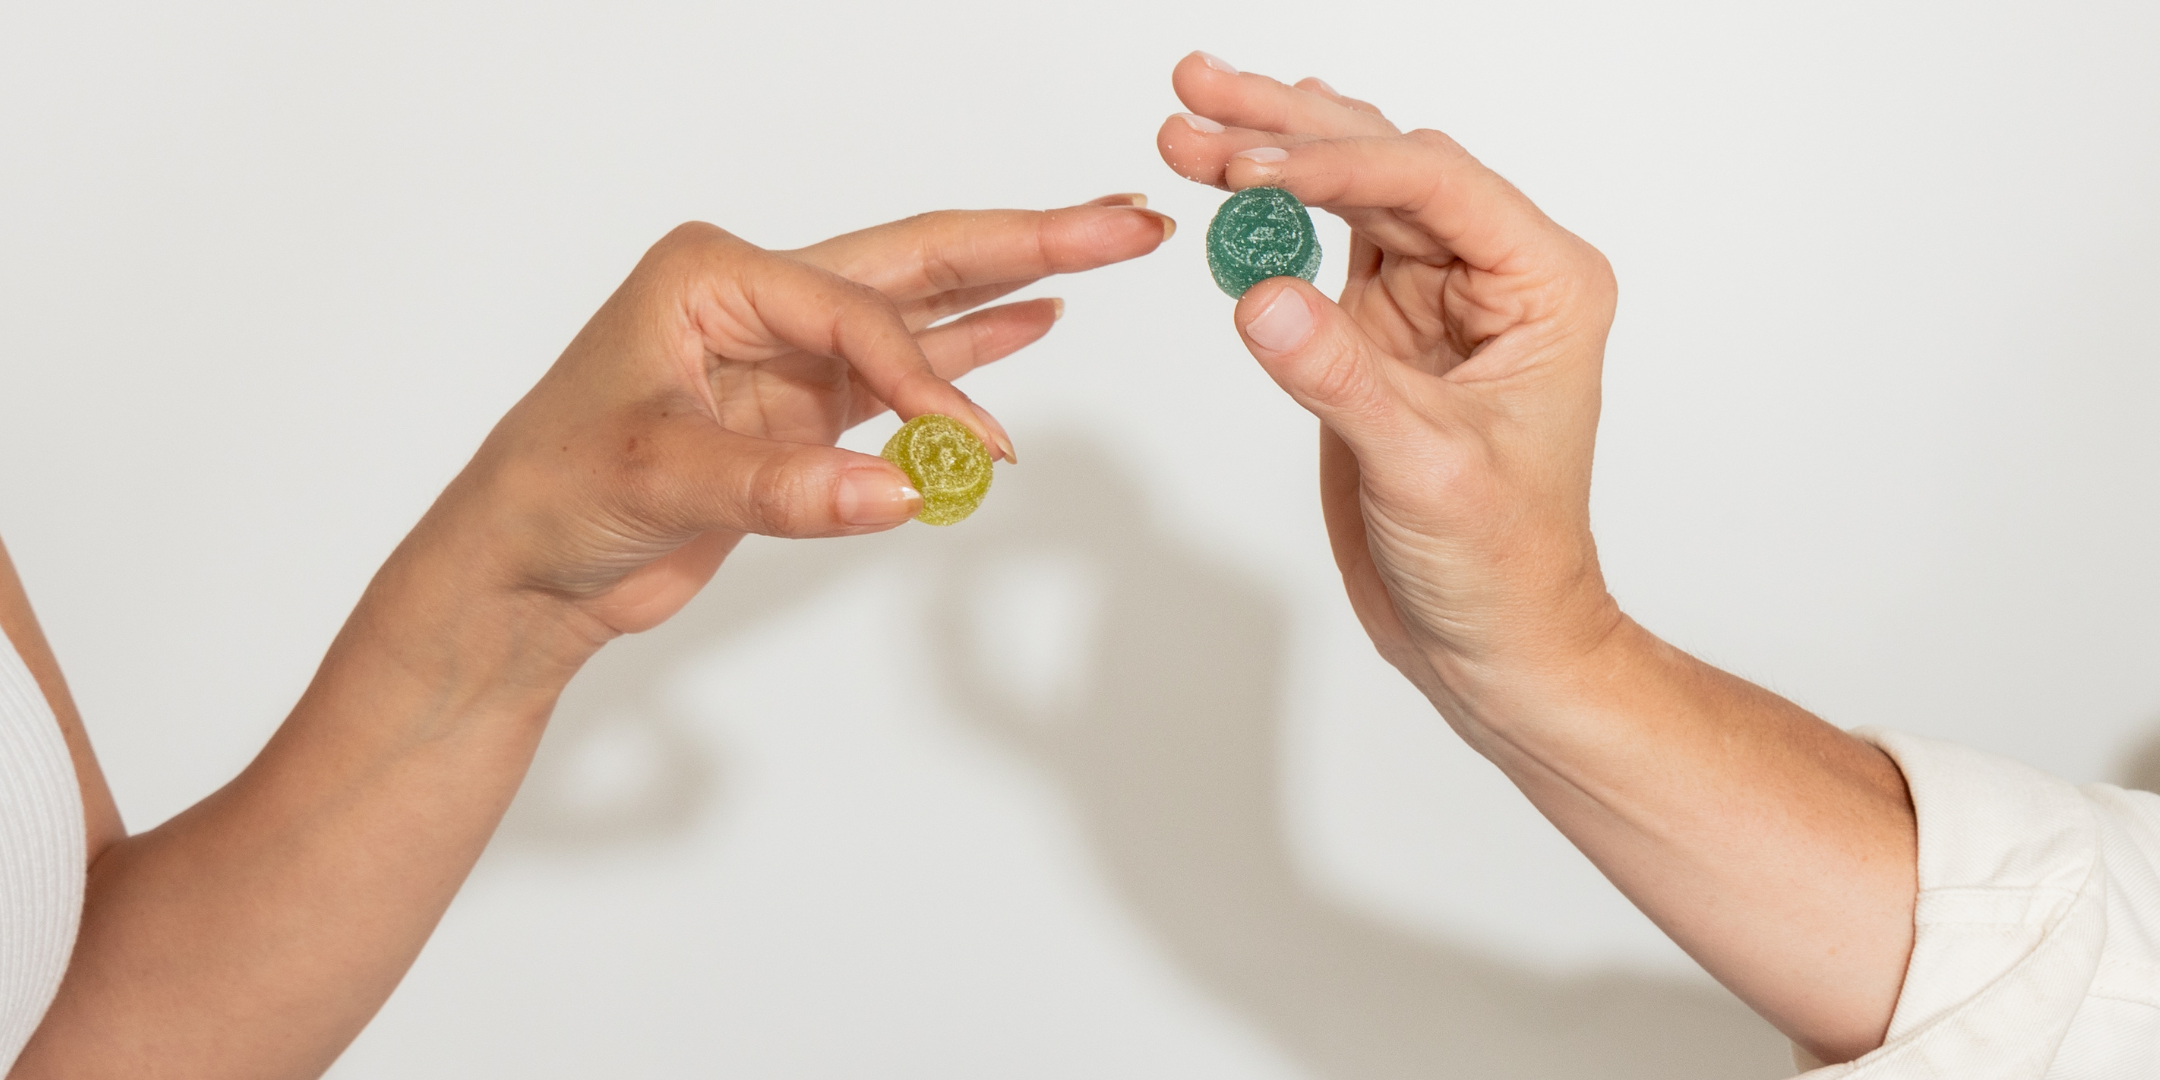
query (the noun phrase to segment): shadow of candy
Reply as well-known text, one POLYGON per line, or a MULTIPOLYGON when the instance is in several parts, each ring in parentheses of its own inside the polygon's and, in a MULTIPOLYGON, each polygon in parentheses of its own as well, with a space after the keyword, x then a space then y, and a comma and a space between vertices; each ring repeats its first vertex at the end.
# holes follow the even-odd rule
POLYGON ((520 842, 576 846, 634 840, 680 828, 714 792, 711 760, 683 751, 685 730, 705 726, 652 697, 654 688, 790 602, 876 559, 934 575, 927 624, 952 712, 973 729, 1027 762, 1070 800, 1103 875, 1132 918, 1195 986, 1234 1010, 1312 1076, 1332 1080, 1456 1077, 1514 1080, 1602 1077, 1614 1080, 1742 1080, 1792 1075, 1783 1039, 1729 995, 1695 981, 1621 972, 1579 977, 1550 976, 1344 908, 1303 878, 1289 845, 1279 787, 1287 609, 1273 589, 1218 564, 1153 524, 1140 488, 1093 442, 1034 436, 1025 474, 993 494, 995 510, 952 530, 907 529, 876 539, 769 547, 664 629, 596 662, 564 709, 520 805, 512 831, 520 842), (980 599, 999 567, 1048 560, 1084 566, 1102 593, 1078 670, 1054 698, 1018 694, 985 653, 980 599), (569 772, 567 758, 613 723, 633 725, 666 765, 640 800, 579 821, 548 788, 569 772))

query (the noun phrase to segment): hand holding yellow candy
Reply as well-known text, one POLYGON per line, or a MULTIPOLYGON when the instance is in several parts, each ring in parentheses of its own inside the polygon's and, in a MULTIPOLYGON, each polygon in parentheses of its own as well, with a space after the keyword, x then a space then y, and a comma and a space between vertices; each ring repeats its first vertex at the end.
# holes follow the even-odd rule
POLYGON ((993 459, 983 443, 969 429, 949 416, 931 413, 913 418, 895 432, 880 455, 901 469, 922 496, 922 507, 915 520, 939 526, 957 523, 972 514, 986 495, 992 479, 993 459))

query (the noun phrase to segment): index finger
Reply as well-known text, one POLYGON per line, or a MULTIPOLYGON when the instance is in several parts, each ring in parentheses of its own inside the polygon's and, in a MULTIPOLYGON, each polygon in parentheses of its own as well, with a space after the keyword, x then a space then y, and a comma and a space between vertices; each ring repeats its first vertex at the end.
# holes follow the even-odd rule
POLYGON ((1196 52, 1182 59, 1173 69, 1172 86, 1182 102, 1195 113, 1227 126, 1324 138, 1393 135, 1400 131, 1375 109, 1319 89, 1288 85, 1267 76, 1238 70, 1208 53, 1196 52))
POLYGON ((1247 151, 1230 158, 1224 177, 1233 190, 1265 185, 1285 188, 1304 202, 1339 212, 1380 211, 1415 225, 1449 254, 1479 269, 1503 273, 1532 271, 1551 254, 1578 254, 1588 246, 1547 217, 1528 197, 1441 132, 1421 129, 1402 136, 1304 141, 1281 147, 1247 151))
MULTIPOLYGON (((691 247, 691 270, 683 297, 688 324, 698 338, 701 356, 744 361, 768 360, 795 351, 845 360, 878 397, 906 420, 928 413, 946 414, 963 423, 1006 461, 1016 460, 1011 440, 1000 424, 948 381, 938 376, 893 302, 876 290, 801 261, 760 249, 710 226, 691 231, 683 242, 691 247)), ((693 382, 706 390, 708 404, 718 414, 704 370, 698 370, 693 382)))
POLYGON ((792 253, 797 259, 873 288, 903 305, 955 291, 1029 282, 1046 276, 1088 270, 1150 253, 1175 231, 1172 219, 1144 208, 1143 197, 1138 204, 1087 204, 1048 211, 1006 210, 932 212, 839 236, 792 253))

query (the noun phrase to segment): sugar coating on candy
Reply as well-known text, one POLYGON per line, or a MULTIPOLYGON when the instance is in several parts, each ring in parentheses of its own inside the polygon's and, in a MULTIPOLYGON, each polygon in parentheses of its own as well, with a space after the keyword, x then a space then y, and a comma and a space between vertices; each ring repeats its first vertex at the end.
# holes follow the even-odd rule
POLYGON ((886 443, 881 456, 901 468, 924 499, 916 519, 930 525, 951 525, 968 517, 982 502, 991 484, 993 458, 974 432, 949 416, 926 413, 903 424, 886 443))
POLYGON ((1321 249, 1308 210, 1294 195, 1280 188, 1262 187, 1237 191, 1224 202, 1209 225, 1205 249, 1214 281, 1232 298, 1240 297, 1256 283, 1277 276, 1295 276, 1310 282, 1316 277, 1321 261, 1321 249))

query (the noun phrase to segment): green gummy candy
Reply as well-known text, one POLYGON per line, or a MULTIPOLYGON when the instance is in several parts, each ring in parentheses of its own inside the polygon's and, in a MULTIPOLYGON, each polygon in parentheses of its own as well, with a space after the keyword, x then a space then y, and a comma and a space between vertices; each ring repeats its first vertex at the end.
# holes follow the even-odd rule
POLYGON ((880 455, 903 470, 923 498, 923 506, 915 519, 931 525, 950 525, 965 519, 981 504, 991 484, 993 459, 983 444, 972 431, 949 416, 926 413, 903 424, 887 443, 880 455))
POLYGON ((1321 262, 1321 248, 1308 211, 1296 197, 1282 188, 1262 187, 1237 191, 1224 202, 1209 225, 1205 244, 1209 266, 1216 284, 1235 299, 1259 282, 1275 276, 1295 276, 1310 282, 1315 279, 1321 262))

